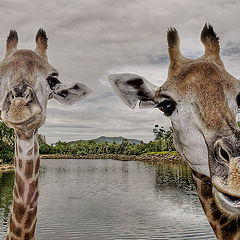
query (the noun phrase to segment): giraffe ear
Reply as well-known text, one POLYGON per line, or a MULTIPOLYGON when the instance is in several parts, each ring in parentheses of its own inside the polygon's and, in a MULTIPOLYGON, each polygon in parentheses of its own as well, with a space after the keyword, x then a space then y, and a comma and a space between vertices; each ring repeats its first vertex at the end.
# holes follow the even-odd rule
POLYGON ((36 37, 35 38, 36 44, 36 48, 35 50, 38 54, 47 59, 46 51, 48 47, 48 39, 46 33, 44 29, 40 28, 37 33, 36 37))
POLYGON ((77 102, 78 101, 83 99, 90 95, 92 92, 92 90, 85 85, 81 83, 76 83, 72 85, 64 85, 60 83, 55 85, 53 93, 50 96, 50 98, 54 98, 60 102, 61 103, 67 105, 71 105, 77 102))
POLYGON ((142 108, 151 108, 156 106, 157 104, 154 100, 155 93, 158 88, 158 87, 154 85, 150 82, 142 77, 135 74, 128 73, 125 73, 121 74, 113 74, 108 77, 110 83, 114 90, 120 98, 128 107, 132 108, 132 109, 136 107, 137 103, 139 103, 139 107, 142 108))
POLYGON ((5 57, 9 55, 16 50, 17 50, 18 39, 18 35, 16 31, 14 30, 10 30, 10 32, 7 39, 6 46, 6 53, 5 57))

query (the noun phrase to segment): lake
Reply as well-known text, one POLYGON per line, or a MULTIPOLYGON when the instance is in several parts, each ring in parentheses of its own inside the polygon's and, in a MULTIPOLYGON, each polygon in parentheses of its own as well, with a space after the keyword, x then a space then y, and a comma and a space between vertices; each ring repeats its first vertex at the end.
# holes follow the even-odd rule
MULTIPOLYGON (((38 220, 36 230, 36 240, 62 239, 101 240, 138 240, 142 239, 146 240, 193 239, 216 240, 212 230, 202 210, 192 181, 189 167, 179 164, 162 164, 156 163, 152 164, 136 161, 122 161, 102 159, 67 159, 41 159, 39 186, 40 192, 38 214, 38 220)), ((12 195, 14 172, 0 172, 0 240, 6 235, 12 195)))

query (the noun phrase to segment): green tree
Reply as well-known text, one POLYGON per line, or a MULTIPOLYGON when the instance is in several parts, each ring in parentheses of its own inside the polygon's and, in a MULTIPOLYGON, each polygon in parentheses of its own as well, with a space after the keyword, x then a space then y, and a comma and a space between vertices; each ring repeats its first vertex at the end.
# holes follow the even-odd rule
POLYGON ((10 164, 14 162, 14 141, 15 137, 14 130, 9 128, 2 122, 0 122, 0 161, 5 162, 3 163, 8 163, 10 164))
MULTIPOLYGON (((160 151, 170 151, 175 150, 175 148, 173 142, 173 130, 171 126, 169 130, 165 131, 162 126, 158 131, 156 135, 155 141, 160 145, 160 151)), ((159 150, 159 147, 155 147, 158 148, 159 150)))
POLYGON ((44 135, 40 134, 38 136, 39 146, 39 150, 40 154, 51 154, 55 153, 54 148, 52 145, 47 144, 46 139, 46 137, 44 135))

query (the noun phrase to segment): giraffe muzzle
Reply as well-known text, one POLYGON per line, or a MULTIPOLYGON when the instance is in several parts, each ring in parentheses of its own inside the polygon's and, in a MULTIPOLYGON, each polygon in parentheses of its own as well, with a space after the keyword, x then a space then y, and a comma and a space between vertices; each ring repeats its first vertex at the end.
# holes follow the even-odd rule
POLYGON ((210 165, 211 173, 213 188, 213 193, 215 197, 217 203, 222 210, 228 214, 236 216, 240 216, 240 153, 239 142, 236 138, 235 140, 228 138, 223 138, 217 140, 214 145, 214 151, 210 160, 210 165))
POLYGON ((18 131, 27 131, 27 132, 35 130, 39 127, 42 120, 42 108, 40 105, 36 95, 33 89, 25 84, 21 84, 11 89, 6 96, 3 102, 1 115, 3 120, 7 126, 12 128, 18 131))

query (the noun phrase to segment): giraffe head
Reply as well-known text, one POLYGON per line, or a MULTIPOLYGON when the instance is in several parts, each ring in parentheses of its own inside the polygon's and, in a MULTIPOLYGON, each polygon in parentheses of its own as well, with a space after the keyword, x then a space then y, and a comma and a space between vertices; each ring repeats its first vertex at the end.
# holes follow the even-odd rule
POLYGON ((39 29, 36 36, 36 46, 35 50, 17 49, 18 39, 17 31, 11 30, 6 42, 6 53, 4 58, 0 64, 0 101, 2 104, 2 109, 1 116, 6 125, 14 129, 16 133, 27 136, 32 134, 33 132, 44 124, 46 117, 46 113, 47 103, 49 99, 54 98, 64 104, 72 104, 90 94, 91 90, 83 84, 79 83, 67 86, 63 85, 59 80, 59 73, 53 66, 49 64, 46 52, 48 45, 47 35, 43 29, 39 29))
POLYGON ((119 96, 130 108, 134 108, 138 102, 140 107, 155 107, 163 111, 165 115, 169 117, 173 126, 175 147, 184 159, 189 162, 190 166, 193 170, 210 178, 213 186, 213 195, 219 208, 227 215, 234 217, 240 217, 240 133, 236 119, 237 110, 240 103, 240 81, 228 73, 225 69, 219 54, 220 49, 219 44, 219 39, 216 35, 211 25, 206 24, 201 33, 201 40, 205 48, 205 52, 203 56, 197 59, 190 59, 183 56, 180 51, 180 42, 177 30, 171 27, 168 31, 168 40, 170 63, 167 79, 160 88, 154 85, 142 77, 131 73, 117 74, 113 74, 109 76, 109 80, 113 88, 119 96))

